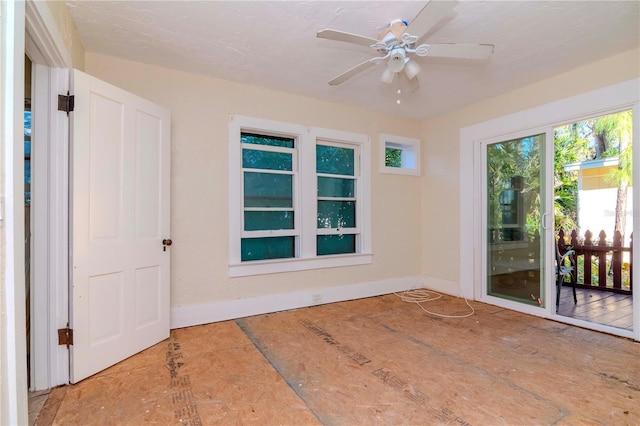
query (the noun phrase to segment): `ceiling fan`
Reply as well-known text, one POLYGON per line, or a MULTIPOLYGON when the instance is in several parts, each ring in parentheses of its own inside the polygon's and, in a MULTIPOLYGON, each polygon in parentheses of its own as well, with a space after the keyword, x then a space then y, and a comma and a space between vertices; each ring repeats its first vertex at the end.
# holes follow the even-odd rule
POLYGON ((348 70, 329 81, 329 85, 338 85, 353 77, 368 68, 386 61, 387 65, 382 74, 381 81, 391 84, 397 74, 400 79, 402 70, 411 83, 417 86, 417 76, 422 68, 413 57, 418 56, 471 59, 486 59, 493 53, 494 45, 486 44, 451 43, 435 44, 423 44, 419 43, 426 33, 452 11, 457 5, 458 1, 429 1, 426 5, 410 23, 401 19, 396 19, 392 21, 382 30, 377 39, 369 37, 331 29, 325 29, 318 32, 317 37, 367 46, 373 48, 381 55, 368 60, 348 70))

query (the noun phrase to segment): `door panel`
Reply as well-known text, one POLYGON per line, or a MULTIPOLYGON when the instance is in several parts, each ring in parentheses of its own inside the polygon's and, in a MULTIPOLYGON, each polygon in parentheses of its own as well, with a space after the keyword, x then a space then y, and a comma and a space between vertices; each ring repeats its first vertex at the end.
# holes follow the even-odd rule
POLYGON ((535 306, 545 306, 544 265, 543 234, 541 219, 544 213, 544 203, 541 194, 543 178, 543 151, 545 140, 545 133, 486 145, 486 225, 487 229, 486 250, 487 267, 486 284, 486 295, 535 306))
POLYGON ((136 196, 135 213, 135 230, 136 240, 161 238, 160 221, 161 217, 160 213, 162 160, 162 146, 156 142, 161 138, 162 120, 140 111, 136 111, 136 165, 135 170, 136 194, 144 194, 144 196, 136 196))
POLYGON ((91 117, 89 138, 87 142, 89 146, 89 215, 90 237, 92 243, 97 243, 102 240, 122 240, 123 222, 125 213, 122 209, 123 205, 124 189, 122 185, 123 164, 125 144, 124 137, 124 105, 120 102, 107 99, 95 93, 91 93, 90 98, 91 117))
POLYGON ((71 347, 71 382, 77 382, 134 354, 168 337, 169 333, 169 250, 163 250, 162 238, 169 238, 169 131, 170 116, 168 111, 141 98, 75 70, 71 81, 75 98, 75 110, 72 114, 72 249, 71 326, 74 331, 74 343, 71 347))

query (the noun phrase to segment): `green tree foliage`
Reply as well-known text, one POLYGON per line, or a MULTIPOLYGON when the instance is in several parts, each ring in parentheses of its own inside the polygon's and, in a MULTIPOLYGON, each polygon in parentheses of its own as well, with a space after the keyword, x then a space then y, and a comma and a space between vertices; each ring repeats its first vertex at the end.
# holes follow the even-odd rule
MULTIPOLYGON (((619 156, 619 167, 610 177, 618 186, 618 201, 616 205, 616 230, 623 230, 626 205, 626 188, 632 182, 631 165, 631 110, 619 113, 590 119, 554 128, 554 199, 555 229, 571 230, 577 228, 578 176, 577 171, 565 171, 565 165, 595 159, 615 156, 619 156)), ((490 228, 499 229, 503 227, 500 195, 502 191, 511 187, 514 175, 522 177, 523 184, 522 193, 526 218, 526 230, 530 239, 540 224, 540 182, 542 181, 540 167, 541 150, 544 136, 540 135, 489 145, 487 149, 487 173, 488 222, 490 228)))
POLYGON ((626 223, 627 189, 632 180, 632 147, 631 143, 632 127, 632 112, 630 110, 607 116, 601 118, 595 128, 600 134, 602 138, 608 141, 609 145, 614 145, 608 148, 608 150, 613 150, 613 155, 617 155, 619 159, 618 164, 618 169, 609 174, 608 179, 618 185, 615 210, 615 221, 614 230, 620 232, 624 237, 626 223))
POLYGON ((387 147, 385 150, 385 165, 388 167, 402 167, 402 149, 390 148, 387 147))
POLYGON ((488 169, 487 192, 489 205, 488 216, 490 228, 498 229, 503 227, 503 209, 501 208, 500 197, 503 191, 513 187, 513 177, 521 177, 522 187, 518 189, 522 197, 522 207, 525 212, 526 229, 522 230, 527 233, 530 240, 538 229, 539 231, 540 217, 540 153, 543 136, 539 135, 490 145, 487 148, 487 163, 488 169))
POLYGON ((618 156, 630 139, 631 133, 631 110, 618 113, 612 114, 584 121, 585 137, 590 138, 593 144, 594 158, 604 158, 618 156))
POLYGON ((564 170, 564 165, 583 161, 592 157, 592 151, 589 147, 589 141, 580 135, 578 123, 554 129, 554 205, 555 229, 571 230, 577 227, 577 211, 578 189, 577 172, 564 170))

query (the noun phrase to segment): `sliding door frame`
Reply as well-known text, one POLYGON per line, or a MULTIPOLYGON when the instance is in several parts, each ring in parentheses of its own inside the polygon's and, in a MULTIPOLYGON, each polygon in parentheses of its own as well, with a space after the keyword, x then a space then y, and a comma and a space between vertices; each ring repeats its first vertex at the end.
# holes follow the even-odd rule
MULTIPOLYGON (((492 300, 482 298, 483 260, 482 234, 485 230, 482 217, 482 144, 492 140, 511 140, 517 135, 533 134, 540 129, 549 129, 569 123, 631 109, 633 115, 632 144, 639 147, 640 127, 640 79, 636 78, 526 110, 492 119, 460 130, 460 205, 472 207, 460 210, 460 295, 492 304, 492 300)), ((633 330, 631 331, 556 315, 553 295, 548 294, 555 288, 547 281, 547 305, 545 309, 527 307, 517 303, 505 306, 511 309, 633 339, 640 341, 640 296, 633 299, 633 330)), ((640 173, 633 173, 633 212, 640 212, 640 173)), ((640 238, 633 242, 633 262, 640 265, 640 238)), ((640 148, 633 151, 633 170, 640 170, 640 148)), ((640 283, 640 268, 633 268, 633 282, 640 283)), ((635 235, 640 235, 640 221, 634 221, 633 227, 635 235)), ((547 155, 547 170, 551 172, 553 159, 551 155, 547 155)), ((547 192, 547 198, 552 200, 553 194, 547 192)), ((548 252, 546 264, 553 265, 550 261, 548 252)), ((553 218, 549 216, 549 225, 553 224, 553 218)))
POLYGON ((546 310, 551 303, 555 306, 553 280, 553 252, 549 242, 553 240, 553 229, 552 222, 553 204, 549 195, 553 193, 553 159, 548 153, 553 151, 553 128, 548 126, 544 127, 529 129, 507 135, 503 135, 480 141, 480 163, 478 180, 480 188, 481 200, 479 212, 483 230, 478 235, 482 249, 480 253, 481 261, 481 274, 480 289, 476 293, 476 299, 491 304, 539 316, 547 316, 546 310), (538 135, 544 135, 544 142, 540 145, 541 171, 540 182, 541 212, 541 222, 540 237, 542 241, 541 250, 542 254, 540 271, 543 282, 543 306, 529 305, 516 301, 489 295, 488 288, 488 253, 486 249, 488 245, 488 235, 486 228, 488 222, 487 207, 488 203, 486 190, 488 177, 487 160, 487 147, 493 144, 515 140, 538 135), (551 162, 547 161, 551 157, 551 162))

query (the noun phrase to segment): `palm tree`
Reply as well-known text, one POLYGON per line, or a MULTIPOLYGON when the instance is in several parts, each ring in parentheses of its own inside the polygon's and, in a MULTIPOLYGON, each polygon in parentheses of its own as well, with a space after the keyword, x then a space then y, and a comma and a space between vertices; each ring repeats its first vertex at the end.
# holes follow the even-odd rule
POLYGON ((618 169, 614 171, 609 175, 609 180, 618 184, 616 200, 614 232, 619 231, 624 239, 624 235, 626 224, 626 211, 628 186, 632 179, 631 133, 632 125, 632 110, 622 112, 601 117, 588 121, 590 127, 595 141, 596 141, 597 152, 602 149, 598 158, 602 158, 618 156, 618 169))

